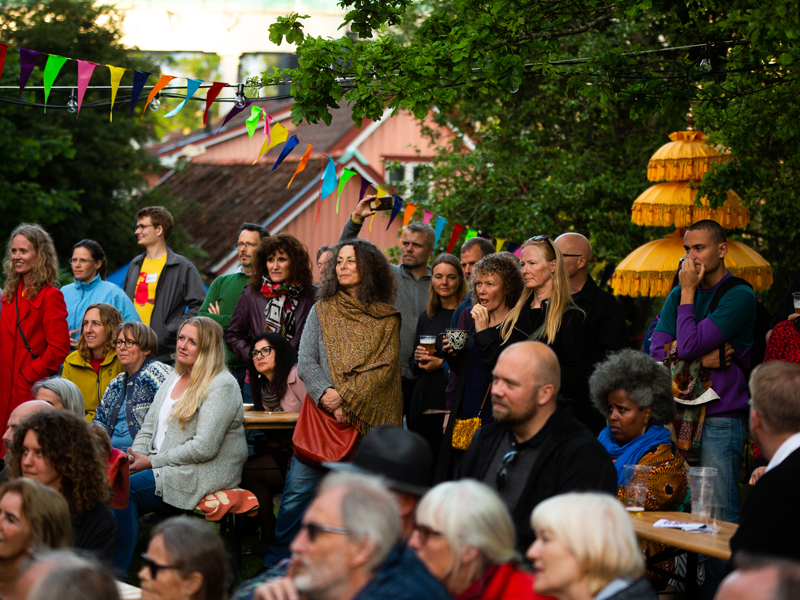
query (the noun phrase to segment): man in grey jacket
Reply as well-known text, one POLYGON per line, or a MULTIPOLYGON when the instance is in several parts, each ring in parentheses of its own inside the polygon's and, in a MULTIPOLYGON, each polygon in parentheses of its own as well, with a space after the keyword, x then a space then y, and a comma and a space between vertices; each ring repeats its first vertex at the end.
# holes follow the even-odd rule
POLYGON ((169 365, 174 364, 174 356, 179 326, 185 319, 197 315, 206 295, 205 287, 196 268, 188 259, 176 254, 166 245, 174 226, 172 215, 161 206, 142 208, 137 214, 137 224, 135 230, 139 244, 145 248, 145 252, 133 259, 126 274, 123 287, 126 294, 131 298, 142 321, 153 329, 158 336, 159 350, 155 359, 169 365))
MULTIPOLYGON (((404 229, 401 242, 401 254, 402 264, 398 266, 392 265, 397 283, 398 290, 394 305, 400 311, 402 319, 400 338, 400 358, 403 396, 404 402, 404 415, 408 414, 416 378, 411 371, 410 360, 413 354, 415 331, 419 316, 427 309, 431 277, 431 269, 427 264, 434 250, 435 234, 431 226, 418 222, 412 222, 404 229)), ((358 204, 348 220, 340 237, 340 242, 358 237, 365 219, 377 212, 370 208, 370 202, 376 197, 368 195, 358 204)))

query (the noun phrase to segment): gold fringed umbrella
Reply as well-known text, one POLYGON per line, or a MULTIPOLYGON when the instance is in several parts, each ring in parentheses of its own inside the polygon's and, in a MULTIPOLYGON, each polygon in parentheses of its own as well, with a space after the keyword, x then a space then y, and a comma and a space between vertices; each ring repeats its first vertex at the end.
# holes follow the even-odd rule
MULTIPOLYGON (((680 260, 686 254, 683 245, 683 230, 677 230, 664 238, 648 243, 635 250, 619 263, 615 270, 612 280, 612 288, 615 295, 660 297, 667 296, 671 289, 672 281, 680 260)), ((760 254, 740 242, 727 240, 728 253, 725 259, 726 267, 735 275, 748 281, 756 291, 768 289, 772 285, 773 279, 771 266, 760 254)))
POLYGON ((697 191, 684 181, 655 184, 645 191, 634 201, 632 209, 632 221, 638 225, 687 227, 700 220, 711 219, 730 229, 745 228, 749 222, 749 212, 741 203, 738 195, 732 191, 727 191, 727 198, 723 205, 715 209, 711 208, 706 197, 701 198, 701 206, 695 206, 697 191))
POLYGON ((702 131, 690 130, 670 133, 669 138, 673 141, 661 147, 651 158, 648 164, 648 180, 653 181, 699 181, 714 163, 724 162, 730 159, 729 154, 721 154, 714 148, 705 142, 706 137, 702 131))

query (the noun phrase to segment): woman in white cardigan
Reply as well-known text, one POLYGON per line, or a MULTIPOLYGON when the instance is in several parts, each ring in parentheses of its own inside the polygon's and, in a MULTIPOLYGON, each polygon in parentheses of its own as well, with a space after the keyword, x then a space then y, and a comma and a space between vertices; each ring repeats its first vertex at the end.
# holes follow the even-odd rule
POLYGON ((131 477, 129 504, 126 509, 115 511, 118 524, 117 548, 115 566, 126 575, 130 567, 139 533, 138 519, 141 512, 159 510, 170 506, 188 510, 193 509, 206 494, 238 486, 247 452, 243 423, 244 414, 241 393, 236 381, 225 367, 223 331, 215 321, 206 317, 195 317, 185 321, 178 333, 175 372, 166 379, 159 389, 129 452, 131 477))

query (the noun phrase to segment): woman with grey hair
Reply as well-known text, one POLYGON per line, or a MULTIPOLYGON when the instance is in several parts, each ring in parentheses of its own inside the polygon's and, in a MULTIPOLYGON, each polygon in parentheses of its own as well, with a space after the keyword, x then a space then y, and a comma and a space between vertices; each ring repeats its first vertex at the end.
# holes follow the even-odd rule
POLYGON ((84 418, 85 413, 84 404, 84 399, 79 388, 70 380, 58 376, 54 376, 38 381, 32 386, 31 393, 35 399, 47 402, 57 409, 64 409, 84 418))
POLYGON ((533 590, 534 580, 532 575, 519 569, 515 548, 516 538, 514 526, 508 510, 497 494, 487 486, 474 480, 464 480, 441 483, 425 494, 416 508, 416 524, 408 545, 436 578, 440 580, 450 595, 457 600, 519 600, 540 598, 533 590))

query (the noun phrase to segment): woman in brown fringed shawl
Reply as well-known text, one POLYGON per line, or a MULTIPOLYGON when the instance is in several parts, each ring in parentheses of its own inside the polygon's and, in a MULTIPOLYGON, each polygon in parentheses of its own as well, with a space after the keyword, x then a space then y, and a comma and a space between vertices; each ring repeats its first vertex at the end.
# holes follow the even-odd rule
POLYGON ((374 244, 361 239, 354 239, 337 245, 324 273, 317 303, 309 314, 300 347, 298 372, 310 396, 342 423, 350 423, 364 436, 372 427, 387 424, 402 426, 402 403, 399 355, 400 314, 391 304, 395 296, 395 280, 385 256, 374 244))

